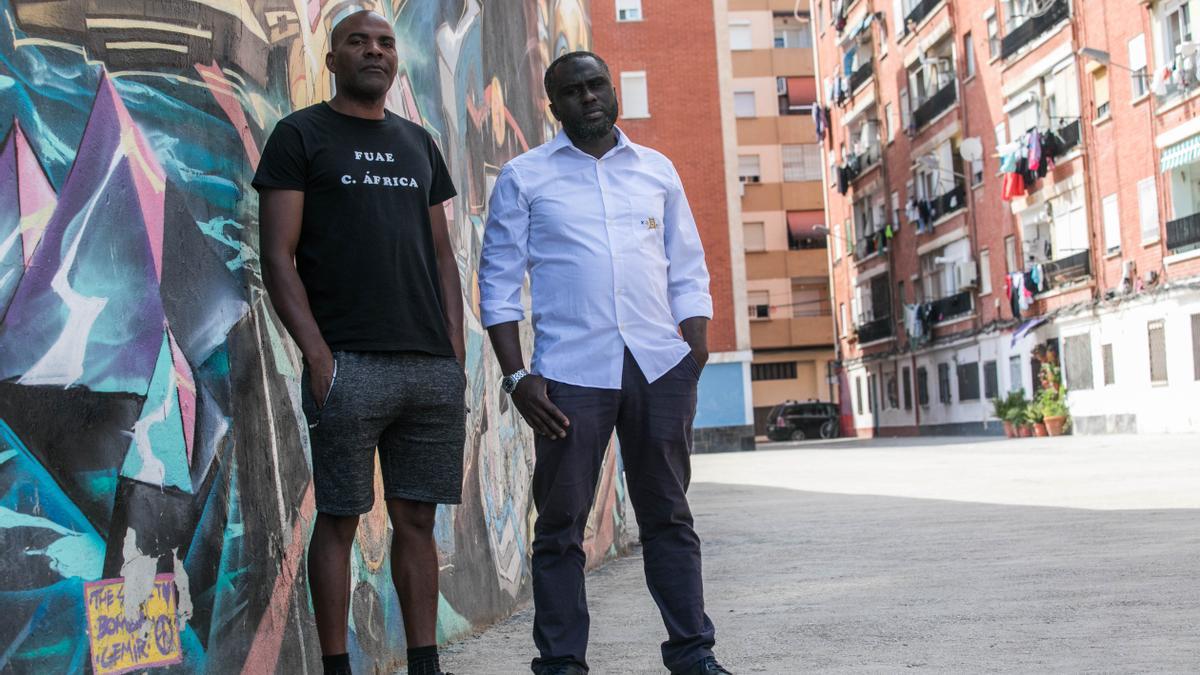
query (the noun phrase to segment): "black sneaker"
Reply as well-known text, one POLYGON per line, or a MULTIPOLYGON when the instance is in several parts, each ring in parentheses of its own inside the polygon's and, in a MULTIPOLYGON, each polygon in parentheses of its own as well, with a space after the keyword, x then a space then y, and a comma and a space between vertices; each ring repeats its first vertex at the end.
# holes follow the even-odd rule
POLYGON ((714 656, 708 656, 696 663, 686 670, 672 673, 672 675, 732 675, 732 673, 718 663, 714 656))

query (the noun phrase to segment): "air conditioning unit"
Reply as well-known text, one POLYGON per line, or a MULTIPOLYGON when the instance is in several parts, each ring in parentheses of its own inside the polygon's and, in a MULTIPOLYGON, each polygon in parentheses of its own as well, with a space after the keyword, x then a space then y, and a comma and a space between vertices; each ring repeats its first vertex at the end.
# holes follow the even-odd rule
POLYGON ((973 289, 978 286, 978 269, 973 259, 959 262, 955 266, 955 273, 956 283, 960 291, 964 290, 973 289))

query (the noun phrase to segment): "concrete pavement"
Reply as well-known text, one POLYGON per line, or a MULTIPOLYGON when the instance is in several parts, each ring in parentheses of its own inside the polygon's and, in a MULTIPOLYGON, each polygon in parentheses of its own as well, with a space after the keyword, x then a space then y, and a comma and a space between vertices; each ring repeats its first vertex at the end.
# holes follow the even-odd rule
MULTIPOLYGON (((1130 436, 1045 439, 889 439, 777 445, 755 453, 695 456, 692 497, 698 530, 704 540, 708 607, 718 630, 718 656, 735 673, 1142 673, 1200 673, 1200 436, 1130 436)), ((589 660, 593 673, 663 673, 656 644, 664 638, 661 623, 643 582, 637 554, 599 569, 587 579, 593 619, 589 660)), ((443 663, 457 674, 529 672, 531 611, 527 609, 482 635, 448 647, 443 663)))

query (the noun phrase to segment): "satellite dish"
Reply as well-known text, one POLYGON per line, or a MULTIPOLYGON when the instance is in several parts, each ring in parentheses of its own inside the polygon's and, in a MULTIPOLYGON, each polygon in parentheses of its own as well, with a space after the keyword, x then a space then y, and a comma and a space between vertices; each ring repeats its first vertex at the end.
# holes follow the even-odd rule
POLYGON ((982 159, 983 151, 981 140, 977 137, 963 139, 959 146, 959 153, 963 160, 967 162, 974 162, 982 159))

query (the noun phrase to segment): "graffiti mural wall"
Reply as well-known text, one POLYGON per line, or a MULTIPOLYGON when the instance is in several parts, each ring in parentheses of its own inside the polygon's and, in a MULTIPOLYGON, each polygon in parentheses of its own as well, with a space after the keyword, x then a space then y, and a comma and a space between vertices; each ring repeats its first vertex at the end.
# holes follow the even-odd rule
MULTIPOLYGON (((388 105, 433 132, 447 157, 461 194, 449 208, 467 300, 469 425, 463 505, 439 510, 438 537, 444 574, 439 636, 447 640, 500 618, 529 595, 532 437, 495 386, 500 378, 478 318, 475 277, 487 196, 502 163, 555 133, 539 83, 552 56, 589 44, 586 0, 393 0, 379 4, 326 0, 156 1, 0 0, 0 493, 0 672, 111 672, 158 667, 180 672, 306 673, 320 664, 302 560, 314 510, 305 434, 299 425, 298 356, 264 297, 257 254, 257 196, 248 184, 268 133, 285 113, 330 96, 331 80, 322 63, 330 28, 341 16, 366 6, 391 19, 400 41, 401 72, 388 105)), ((402 623, 386 560, 391 531, 381 506, 363 520, 353 561, 352 657, 360 672, 394 672, 404 651, 402 623)), ((589 527, 588 552, 593 563, 615 554, 630 542, 620 467, 611 451, 589 527)))

